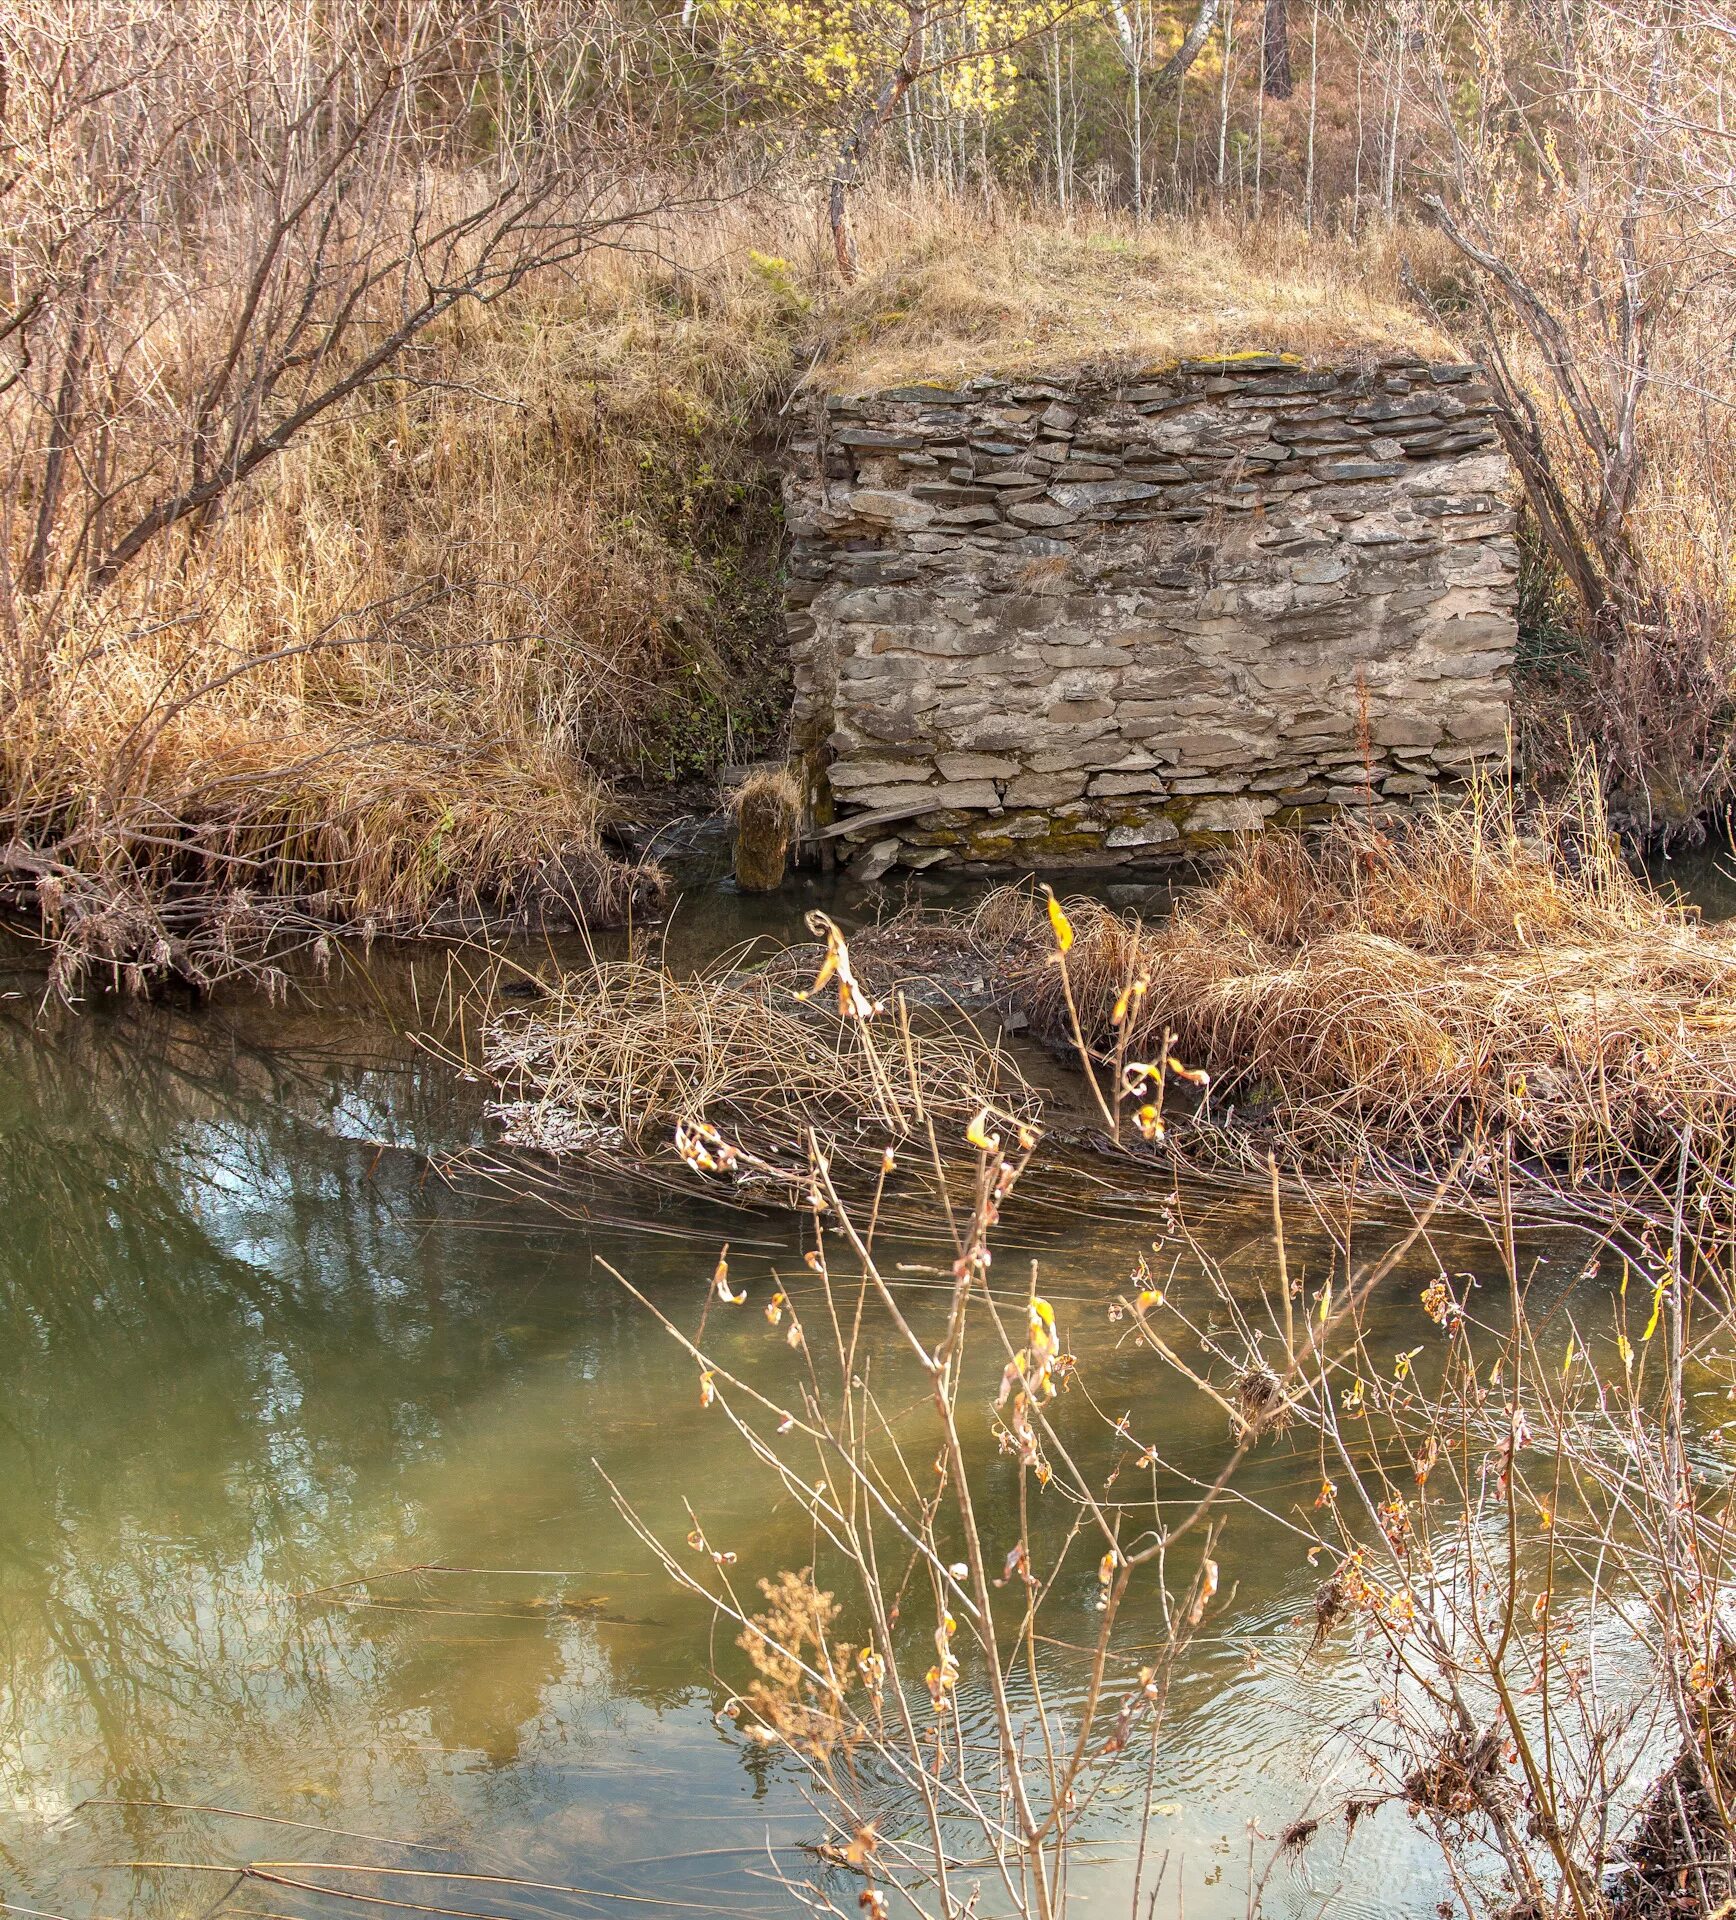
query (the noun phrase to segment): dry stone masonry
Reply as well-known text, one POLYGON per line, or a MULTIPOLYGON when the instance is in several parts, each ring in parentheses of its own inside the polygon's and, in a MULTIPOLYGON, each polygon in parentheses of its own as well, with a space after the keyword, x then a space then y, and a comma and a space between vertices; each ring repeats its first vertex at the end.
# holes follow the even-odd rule
POLYGON ((1138 377, 994 378, 827 398, 791 452, 784 485, 791 547, 788 622, 797 689, 797 746, 823 774, 858 872, 949 863, 1105 865, 1204 851, 1244 829, 1315 821, 1340 805, 1410 801, 1504 747, 1517 557, 1489 393, 1472 367, 1396 357, 1315 369, 1284 355, 1255 354, 1148 370, 1138 377))

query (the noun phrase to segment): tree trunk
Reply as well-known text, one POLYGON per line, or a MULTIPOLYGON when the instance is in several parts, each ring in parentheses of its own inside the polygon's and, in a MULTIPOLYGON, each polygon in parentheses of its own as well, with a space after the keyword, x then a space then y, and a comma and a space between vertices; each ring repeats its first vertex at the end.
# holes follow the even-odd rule
POLYGON ((1292 95, 1294 84, 1290 47, 1287 0, 1264 0, 1262 84, 1266 97, 1287 100, 1292 95))
POLYGON ((50 418, 50 437, 41 475, 37 517, 33 537, 22 568, 20 584, 26 594, 38 593, 46 581, 67 461, 73 449, 76 418, 83 389, 87 348, 87 319, 95 268, 87 266, 76 296, 68 342, 50 418))
POLYGON ((1201 0, 1194 19, 1177 49, 1153 77, 1153 92, 1178 82, 1193 64, 1215 25, 1221 0, 1201 0))
POLYGON ((840 143, 828 190, 828 217, 839 273, 846 284, 855 282, 859 268, 859 257, 849 218, 849 195, 859 182, 866 153, 922 73, 927 24, 927 0, 907 0, 907 35, 897 66, 849 128, 840 143))

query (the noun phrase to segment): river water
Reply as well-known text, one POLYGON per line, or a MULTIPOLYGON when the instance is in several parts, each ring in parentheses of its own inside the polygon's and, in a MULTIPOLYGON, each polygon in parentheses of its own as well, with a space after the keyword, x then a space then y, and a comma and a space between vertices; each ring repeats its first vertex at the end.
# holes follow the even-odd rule
MULTIPOLYGON (((733 1638, 672 1583, 619 1517, 601 1473, 678 1543, 687 1499, 748 1580, 813 1558, 808 1523, 742 1460, 696 1392, 694 1366, 599 1264, 609 1261, 684 1327, 695 1324, 720 1242, 751 1302, 712 1331, 743 1368, 774 1366, 758 1305, 779 1279, 803 1308, 800 1229, 792 1219, 722 1211, 704 1197, 571 1178, 565 1215, 440 1175, 442 1156, 489 1138, 484 1088, 399 1037, 441 994, 444 959, 382 956, 275 1006, 235 995, 207 1009, 92 1005, 74 1017, 40 1007, 41 979, 21 963, 0 1006, 0 1902, 54 1916, 390 1915, 407 1907, 513 1916, 793 1911, 770 1869, 812 1873, 822 1826, 789 1763, 750 1747, 716 1713, 733 1638), (585 1894, 382 1875, 345 1881, 383 1904, 342 1903, 310 1890, 320 1868, 281 1869, 290 1886, 235 1877, 250 1859, 496 1874, 591 1890, 585 1894)), ((1367 1703, 1370 1673, 1350 1634, 1306 1661, 1318 1573, 1285 1529, 1238 1508, 1218 1550, 1228 1598, 1189 1655, 1160 1748, 1149 1862, 1164 1864, 1157 1914, 1243 1915, 1250 1861, 1301 1814, 1325 1812, 1367 1778, 1332 1728, 1367 1703)), ((1139 1436, 1203 1467, 1223 1454, 1224 1418, 1131 1346, 1108 1305, 1155 1234, 1149 1197, 1097 1194, 1013 1213, 1008 1260, 1031 1253, 1098 1404, 1127 1410, 1139 1436)), ((1264 1896, 1270 1914, 1430 1914, 1445 1889, 1432 1849, 1393 1807, 1280 1863, 1264 1896)), ((1256 1196, 1189 1193, 1192 1223, 1232 1284, 1252 1288, 1271 1271, 1267 1208, 1256 1196)), ((1075 1889, 1077 1913, 1125 1912, 1139 1793, 1102 1799, 1075 1889)), ((676 927, 693 948, 800 925, 801 891, 755 910, 712 887, 682 908, 676 927)), ((988 1536, 1010 1527, 1011 1475, 991 1459, 989 1377, 966 1405, 989 1491, 988 1536)), ((1319 1464, 1277 1442, 1252 1467, 1261 1493, 1308 1503, 1319 1464)), ((1429 1337, 1410 1273, 1379 1302, 1377 1340, 1399 1352, 1429 1337)), ((1095 1580, 1085 1563, 1061 1616, 1088 1639, 1095 1580)), ((1437 1248, 1456 1268, 1492 1268, 1482 1241, 1437 1248)), ((1155 1256, 1188 1285, 1198 1261, 1168 1240, 1155 1256)), ((981 1732, 986 1704, 966 1673, 960 1711, 981 1732)), ((916 1236, 899 1253, 915 1269, 936 1250, 916 1236)))

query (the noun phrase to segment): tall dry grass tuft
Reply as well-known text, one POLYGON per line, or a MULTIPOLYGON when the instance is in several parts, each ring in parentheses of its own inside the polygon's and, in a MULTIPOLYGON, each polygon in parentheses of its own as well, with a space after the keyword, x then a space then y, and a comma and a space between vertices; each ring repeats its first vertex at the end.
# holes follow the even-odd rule
POLYGON ((936 1123, 957 1133, 973 1115, 994 1111, 1016 1125, 1035 1119, 1038 1104, 1005 1051, 963 1021, 916 1029, 901 1002, 882 1006, 854 972, 847 944, 828 920, 816 914, 813 927, 827 942, 814 990, 796 992, 788 975, 723 963, 686 976, 640 960, 602 961, 563 977, 546 1004, 497 1016, 488 1031, 484 1063, 498 1086, 508 1143, 605 1164, 640 1163, 670 1150, 747 1195, 799 1200, 807 1191, 806 1142, 820 1138, 837 1160, 838 1172, 871 1173, 883 1182, 907 1145, 931 1158, 928 1138, 936 1123))
MULTIPOLYGON (((1603 820, 1601 790, 1588 772, 1562 804, 1527 812, 1511 785, 1486 779, 1466 799, 1383 829, 1347 815, 1315 839, 1273 834, 1248 843, 1164 925, 1144 926, 1089 900, 1067 903, 1076 934, 1070 972, 1088 1047, 1149 1057, 1165 1046, 1212 1074, 1214 1109, 1234 1106, 1293 1153, 1320 1164, 1372 1157, 1391 1166, 1443 1168, 1467 1148, 1484 1172, 1507 1151, 1569 1185, 1643 1200, 1673 1193, 1685 1136, 1697 1178, 1728 1195, 1736 1158, 1730 1115, 1736 1088, 1736 939, 1652 892, 1631 873, 1603 820), (1125 1034, 1113 1024, 1114 1005, 1132 979, 1145 982, 1125 1034)), ((998 967, 1040 1031, 1063 1039, 1070 1026, 1034 902, 1010 895, 978 916, 983 938, 1003 941, 998 967)))
POLYGON ((799 827, 803 800, 802 785, 788 767, 756 771, 730 796, 729 805, 734 821, 734 870, 737 883, 744 891, 765 892, 775 890, 783 881, 791 849, 799 827))

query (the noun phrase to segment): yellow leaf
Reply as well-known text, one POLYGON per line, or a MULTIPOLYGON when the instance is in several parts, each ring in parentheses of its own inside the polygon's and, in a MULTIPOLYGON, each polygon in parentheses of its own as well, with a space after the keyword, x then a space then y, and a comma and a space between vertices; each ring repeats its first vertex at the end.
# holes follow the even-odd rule
POLYGON ((712 1287, 717 1300, 729 1304, 739 1304, 746 1300, 745 1289, 732 1291, 729 1282, 728 1256, 729 1248, 727 1243, 722 1250, 712 1277, 712 1287))
POLYGON ((1064 955, 1069 952, 1074 942, 1074 931, 1052 890, 1045 888, 1048 916, 1059 952, 1064 955))

